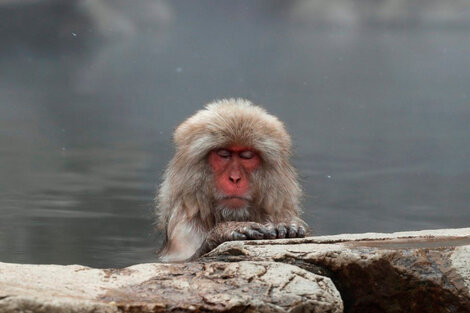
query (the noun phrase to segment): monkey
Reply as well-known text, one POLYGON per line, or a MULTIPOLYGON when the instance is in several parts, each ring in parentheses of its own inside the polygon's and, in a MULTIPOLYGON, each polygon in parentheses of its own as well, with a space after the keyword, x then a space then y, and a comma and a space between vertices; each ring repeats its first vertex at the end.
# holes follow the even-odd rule
POLYGON ((165 238, 158 255, 161 262, 177 262, 194 260, 226 241, 305 237, 309 232, 309 227, 299 216, 302 211, 300 204, 301 190, 297 172, 291 164, 291 139, 282 122, 263 108, 243 99, 224 99, 210 103, 180 124, 175 130, 173 138, 176 150, 163 175, 163 179, 156 198, 157 204, 158 227, 164 231, 165 238))

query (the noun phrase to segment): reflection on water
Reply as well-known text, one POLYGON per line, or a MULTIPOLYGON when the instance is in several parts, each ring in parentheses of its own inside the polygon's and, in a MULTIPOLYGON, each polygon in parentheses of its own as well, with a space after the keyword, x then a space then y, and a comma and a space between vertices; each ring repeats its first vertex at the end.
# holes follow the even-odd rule
POLYGON ((171 132, 177 124, 211 99, 232 96, 249 98, 283 119, 294 137, 296 165, 301 172, 305 193, 305 217, 318 234, 375 231, 383 232, 444 227, 466 227, 470 220, 470 141, 470 8, 463 1, 453 0, 442 7, 437 0, 419 4, 411 1, 298 1, 174 2, 142 0, 134 2, 104 0, 68 2, 49 0, 40 2, 0 0, 0 262, 79 264, 108 267, 153 261, 161 237, 153 231, 153 197, 162 172, 172 153, 171 132))

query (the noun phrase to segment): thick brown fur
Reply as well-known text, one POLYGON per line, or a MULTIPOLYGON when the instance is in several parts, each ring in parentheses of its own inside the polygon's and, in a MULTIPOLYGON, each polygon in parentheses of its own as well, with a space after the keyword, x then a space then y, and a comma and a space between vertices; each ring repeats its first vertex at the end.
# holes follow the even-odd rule
POLYGON ((166 239, 160 254, 163 260, 181 260, 189 255, 171 257, 172 241, 181 246, 185 245, 180 238, 200 237, 193 243, 188 245, 188 249, 192 251, 206 239, 208 233, 221 223, 232 221, 243 221, 264 224, 271 223, 275 224, 296 221, 303 223, 298 217, 301 212, 299 200, 302 191, 297 179, 297 174, 290 162, 291 139, 282 122, 276 117, 269 114, 262 108, 242 99, 229 99, 212 102, 178 126, 174 134, 176 153, 166 169, 157 197, 157 210, 159 226, 165 233, 166 239), (233 145, 250 146, 257 151, 262 160, 260 168, 252 173, 252 203, 244 216, 229 218, 214 208, 216 193, 212 170, 207 161, 208 154, 215 149, 233 145), (188 232, 185 237, 177 232, 188 232))

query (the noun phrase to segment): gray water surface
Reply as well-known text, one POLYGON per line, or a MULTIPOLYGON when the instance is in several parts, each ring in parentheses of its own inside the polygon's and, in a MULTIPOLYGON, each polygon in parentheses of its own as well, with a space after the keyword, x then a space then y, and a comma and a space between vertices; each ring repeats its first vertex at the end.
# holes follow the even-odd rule
POLYGON ((0 0, 0 262, 79 264, 102 267, 118 267, 155 260, 154 252, 160 244, 161 236, 154 231, 153 200, 163 169, 173 153, 171 134, 178 123, 213 99, 227 97, 245 97, 261 105, 284 120, 295 141, 294 162, 300 172, 304 188, 304 217, 318 235, 357 232, 384 232, 470 226, 470 9, 465 1, 449 1, 444 8, 436 1, 403 1, 394 6, 392 1, 170 1, 144 0, 129 2, 121 0, 67 1, 44 0, 37 2, 0 0))

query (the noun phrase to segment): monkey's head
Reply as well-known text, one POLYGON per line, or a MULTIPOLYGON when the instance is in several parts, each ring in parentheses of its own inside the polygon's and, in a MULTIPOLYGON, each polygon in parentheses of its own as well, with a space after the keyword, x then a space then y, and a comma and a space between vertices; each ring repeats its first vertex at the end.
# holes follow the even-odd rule
POLYGON ((262 220, 266 218, 271 220, 282 219, 290 215, 298 215, 300 190, 295 171, 289 162, 290 154, 291 140, 282 122, 274 116, 269 114, 262 108, 242 99, 228 99, 211 103, 178 126, 174 134, 176 152, 166 171, 159 195, 160 222, 165 224, 177 208, 181 208, 188 219, 197 218, 210 228, 217 222, 232 220, 262 220))

